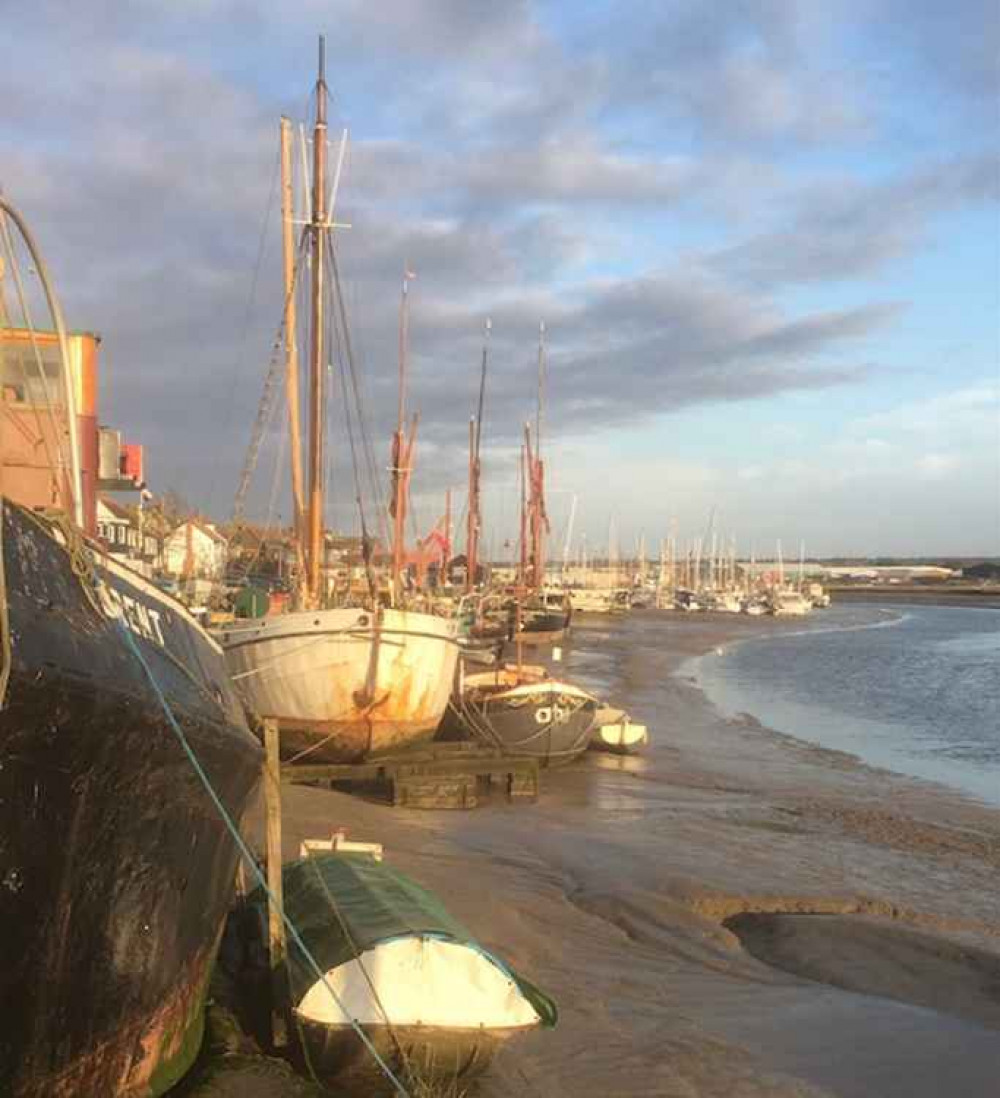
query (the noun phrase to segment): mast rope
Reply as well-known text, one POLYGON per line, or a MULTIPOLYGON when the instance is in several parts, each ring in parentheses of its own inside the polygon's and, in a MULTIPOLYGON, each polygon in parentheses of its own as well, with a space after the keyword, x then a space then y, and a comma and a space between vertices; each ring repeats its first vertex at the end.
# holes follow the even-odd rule
POLYGON ((279 387, 278 380, 285 366, 281 356, 282 347, 286 337, 286 322, 289 299, 294 292, 307 243, 307 235, 304 231, 300 239, 298 258, 293 268, 292 284, 283 301, 281 319, 272 345, 270 357, 258 409, 233 505, 232 519, 236 524, 243 520, 247 495, 258 462, 260 449, 273 415, 273 407, 279 387))
POLYGON ((368 428, 365 400, 359 380, 347 318, 339 264, 336 251, 328 237, 329 257, 335 292, 336 318, 343 342, 344 356, 348 367, 362 448, 380 525, 380 532, 388 545, 388 531, 385 521, 386 509, 381 489, 381 482, 368 428))
POLYGON ((117 623, 127 644, 137 659, 163 711, 169 725, 236 846, 268 900, 278 912, 288 932, 312 972, 322 984, 372 1057, 379 1069, 395 1089, 397 1098, 411 1098, 408 1091, 379 1053, 359 1022, 348 1011, 303 939, 299 931, 269 887, 265 876, 213 785, 179 723, 153 672, 127 626, 119 618, 117 623))
MULTIPOLYGON (((245 360, 250 325, 267 244, 267 230, 271 217, 280 171, 280 151, 275 155, 264 216, 261 224, 256 257, 239 342, 239 348, 233 362, 223 421, 218 437, 225 438, 229 430, 241 366, 245 360)), ((218 462, 213 469, 207 498, 214 502, 219 468, 218 462)))

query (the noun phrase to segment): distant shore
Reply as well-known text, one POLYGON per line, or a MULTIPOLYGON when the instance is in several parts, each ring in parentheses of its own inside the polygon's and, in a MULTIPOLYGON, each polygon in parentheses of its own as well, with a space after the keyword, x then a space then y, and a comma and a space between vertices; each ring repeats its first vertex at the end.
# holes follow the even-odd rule
POLYGON ((475 1091, 484 1098, 698 1096, 939 1098, 943 1078, 952 1094, 991 1097, 1000 1069, 1000 814, 941 787, 867 767, 855 758, 780 735, 748 717, 726 720, 694 684, 673 674, 686 660, 740 638, 796 627, 780 620, 645 612, 620 622, 581 617, 565 650, 564 673, 599 679, 607 695, 649 724, 654 741, 646 758, 592 755, 564 770, 545 774, 538 804, 509 806, 500 798, 471 812, 411 812, 316 788, 285 789, 285 856, 295 857, 300 841, 346 825, 354 837, 384 842, 389 860, 432 889, 481 940, 556 997, 562 1013, 558 1029, 514 1041, 475 1091))
POLYGON ((1000 589, 996 585, 981 587, 945 586, 939 587, 911 584, 880 584, 876 585, 833 585, 826 588, 834 602, 896 603, 903 602, 918 602, 922 604, 949 606, 972 605, 983 607, 1000 608, 1000 589))

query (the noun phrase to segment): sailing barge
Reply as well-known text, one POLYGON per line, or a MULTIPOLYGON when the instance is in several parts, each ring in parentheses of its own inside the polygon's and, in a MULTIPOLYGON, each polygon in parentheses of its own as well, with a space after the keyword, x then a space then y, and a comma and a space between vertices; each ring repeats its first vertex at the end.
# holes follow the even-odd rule
MULTIPOLYGON (((168 708, 226 813, 238 824, 259 780, 262 758, 227 676, 221 651, 181 605, 88 542, 69 516, 81 514, 79 456, 72 430, 76 415, 70 360, 64 352, 58 371, 63 403, 50 411, 70 424, 71 458, 59 472, 63 514, 51 520, 6 498, 0 499, 0 906, 0 1094, 14 1098, 155 1098, 174 1084, 191 1065, 200 1047, 206 987, 235 882, 237 847, 168 717, 168 708)), ((0 230, 13 268, 7 217, 19 227, 49 298, 61 348, 66 348, 65 328, 41 258, 17 212, 0 197, 0 230)))
POLYGON ((446 708, 459 652, 454 621, 404 608, 401 578, 404 520, 415 430, 407 437, 404 425, 404 389, 408 271, 404 278, 400 326, 400 383, 399 422, 393 445, 394 520, 392 607, 383 607, 373 586, 367 607, 328 607, 323 530, 326 415, 323 392, 327 360, 327 292, 334 294, 338 323, 346 330, 343 299, 337 296, 337 263, 332 241, 332 211, 327 209, 326 149, 328 92, 324 72, 324 44, 321 38, 313 142, 311 209, 296 253, 292 241, 291 162, 288 126, 282 125, 282 151, 286 298, 284 322, 292 479, 297 535, 304 563, 295 611, 231 624, 217 633, 235 682, 252 713, 279 723, 284 758, 333 763, 353 763, 433 737, 446 708), (298 356, 296 347, 295 282, 308 254, 310 272, 308 509, 305 505, 299 443, 298 356))

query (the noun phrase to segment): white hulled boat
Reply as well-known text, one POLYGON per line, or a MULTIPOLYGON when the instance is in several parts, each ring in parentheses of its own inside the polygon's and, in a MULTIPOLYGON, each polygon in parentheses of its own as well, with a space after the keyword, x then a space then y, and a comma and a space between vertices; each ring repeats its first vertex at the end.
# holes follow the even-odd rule
POLYGON ((373 614, 362 608, 341 608, 285 614, 233 622, 219 635, 232 678, 249 706, 259 716, 278 720, 283 754, 316 762, 353 762, 433 737, 448 704, 458 651, 454 622, 434 615, 387 609, 373 614))
MULTIPOLYGON (((298 602, 306 609, 234 622, 217 631, 232 677, 250 710, 259 718, 276 719, 281 733, 282 751, 286 758, 307 758, 311 762, 353 762, 432 737, 447 707, 458 654, 455 622, 439 616, 403 609, 400 576, 403 528, 414 438, 405 431, 402 382, 405 360, 406 274, 401 314, 400 417, 393 450, 395 540, 393 556, 393 608, 382 607, 372 581, 368 606, 327 608, 323 532, 325 418, 323 392, 327 360, 325 294, 338 291, 339 281, 326 188, 327 100, 322 43, 316 93, 310 212, 297 250, 292 238, 290 129, 286 119, 282 126, 283 211, 285 266, 284 336, 287 353, 286 376, 293 493, 297 535, 304 567, 298 602), (296 274, 308 266, 310 276, 309 375, 309 507, 305 507, 299 442, 298 365, 295 330, 296 274)), ((346 329, 345 305, 338 295, 336 319, 342 331, 346 329)))
POLYGON ((794 589, 779 589, 772 593, 769 601, 772 614, 778 616, 799 616, 809 613, 813 608, 812 602, 804 596, 801 592, 794 589))

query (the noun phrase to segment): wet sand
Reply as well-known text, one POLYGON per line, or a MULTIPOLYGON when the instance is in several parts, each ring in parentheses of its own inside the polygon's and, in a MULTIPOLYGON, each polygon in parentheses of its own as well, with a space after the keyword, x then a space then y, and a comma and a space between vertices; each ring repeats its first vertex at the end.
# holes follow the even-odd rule
POLYGON ((784 621, 646 612, 620 622, 580 618, 565 652, 565 674, 586 677, 651 727, 652 745, 642 759, 590 754, 577 764, 544 775, 538 804, 511 806, 498 799, 471 812, 401 810, 324 789, 292 787, 285 790, 285 856, 296 857, 299 841, 346 825, 352 837, 384 842, 387 858, 439 894, 476 935, 558 999, 559 1027, 511 1043, 475 1091, 486 1098, 505 1096, 858 1096, 995 1096, 1000 1072, 1000 811, 980 806, 955 791, 867 767, 851 756, 812 746, 766 729, 750 717, 727 721, 678 670, 687 659, 749 634, 797 627, 784 621))

